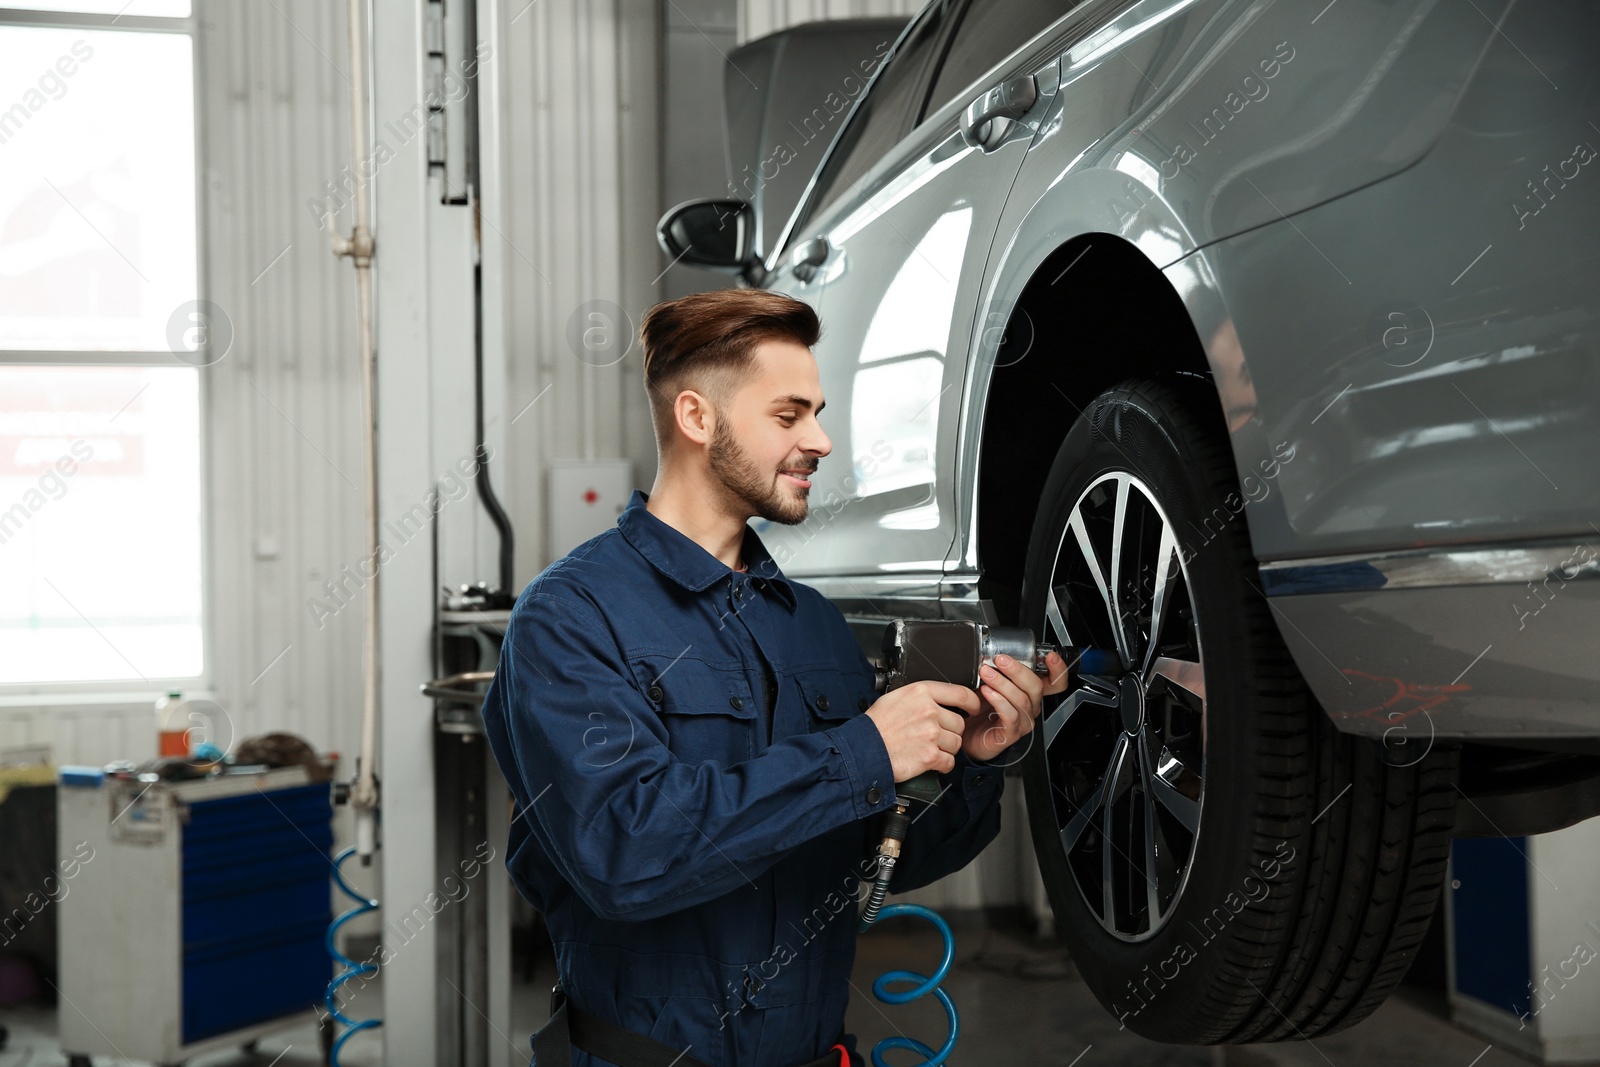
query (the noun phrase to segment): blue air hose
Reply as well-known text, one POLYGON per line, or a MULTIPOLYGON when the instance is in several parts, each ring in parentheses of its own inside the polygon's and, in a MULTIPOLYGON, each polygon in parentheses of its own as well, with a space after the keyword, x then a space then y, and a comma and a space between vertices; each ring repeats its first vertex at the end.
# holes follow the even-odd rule
POLYGON ((336 885, 346 895, 357 902, 356 906, 339 915, 330 925, 325 936, 325 947, 333 959, 345 969, 335 976, 328 984, 324 999, 328 1012, 333 1019, 347 1028, 332 1045, 329 1057, 330 1067, 340 1067, 339 1057, 343 1045, 355 1033, 383 1025, 379 1019, 353 1020, 344 1015, 337 1006, 336 997, 341 986, 352 979, 374 974, 378 971, 378 966, 370 962, 357 962, 345 956, 337 947, 336 936, 342 926, 357 916, 378 909, 379 901, 361 895, 350 886, 342 874, 341 864, 358 850, 354 845, 340 852, 333 861, 333 873, 336 885))
POLYGON ((932 992, 942 1004, 948 1020, 948 1035, 943 1045, 937 1052, 921 1042, 904 1036, 889 1037, 879 1041, 872 1049, 872 1059, 875 1067, 890 1067, 884 1056, 892 1049, 911 1049, 925 1058, 914 1067, 939 1067, 949 1056, 959 1036, 959 1020, 957 1011, 949 995, 938 987, 950 969, 954 955, 954 936, 948 924, 936 911, 921 905, 904 903, 896 903, 882 907, 871 922, 896 915, 912 915, 929 921, 939 932, 943 941, 943 956, 933 975, 927 976, 908 970, 895 970, 886 972, 873 981, 872 989, 875 997, 886 1004, 899 1005, 918 999, 932 992), (891 983, 910 983, 910 987, 896 991, 889 988, 891 983))

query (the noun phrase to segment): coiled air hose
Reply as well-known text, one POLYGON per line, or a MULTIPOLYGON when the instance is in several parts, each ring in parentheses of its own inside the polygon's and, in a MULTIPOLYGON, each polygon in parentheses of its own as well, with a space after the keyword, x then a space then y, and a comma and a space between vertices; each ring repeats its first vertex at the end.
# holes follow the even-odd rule
POLYGON ((904 1035, 879 1040, 871 1052, 875 1067, 890 1067, 884 1056, 892 1049, 911 1049, 925 1058, 915 1067, 938 1067, 946 1061, 959 1035, 959 1017, 950 996, 939 987, 954 959, 954 938, 948 923, 936 912, 926 906, 904 903, 884 905, 889 883, 911 824, 909 809, 912 800, 929 806, 937 801, 941 791, 936 774, 927 772, 897 786, 897 804, 884 815, 883 838, 878 850, 878 870, 857 931, 865 931, 880 919, 904 914, 921 918, 935 926, 943 940, 943 958, 931 976, 907 970, 888 971, 873 981, 873 995, 885 1004, 900 1005, 933 993, 944 1008, 948 1021, 948 1036, 939 1051, 904 1035), (893 983, 910 983, 910 987, 896 991, 890 988, 893 983))
POLYGON ((354 890, 344 878, 341 867, 344 861, 358 852, 356 846, 350 846, 339 853, 333 861, 333 876, 339 889, 358 904, 336 917, 330 925, 325 936, 325 947, 332 958, 345 969, 335 976, 327 986, 324 1001, 331 1018, 347 1028, 332 1045, 328 1061, 331 1067, 340 1067, 340 1052, 346 1041, 357 1032, 382 1026, 380 1019, 352 1020, 341 1012, 336 1001, 338 991, 349 980, 377 973, 379 966, 369 961, 359 963, 345 956, 337 947, 336 936, 341 927, 357 916, 378 909, 378 900, 365 897, 354 890))
POLYGON ((880 908, 870 920, 863 915, 862 929, 879 919, 902 915, 914 916, 926 920, 936 928, 943 941, 943 957, 931 976, 908 970, 887 971, 874 980, 872 990, 875 997, 885 1004, 898 1005, 919 999, 932 992, 943 1006, 948 1022, 948 1034, 942 1047, 936 1051, 920 1041, 904 1036, 892 1036, 877 1042, 871 1051, 874 1067, 890 1067, 885 1057, 892 1049, 911 1049, 925 1058, 917 1067, 938 1067, 945 1062, 953 1049, 959 1035, 959 1016, 950 996, 939 987, 951 967, 954 956, 954 937, 949 925, 936 911, 918 904, 896 903, 880 908), (911 983, 910 988, 890 989, 891 983, 911 983))

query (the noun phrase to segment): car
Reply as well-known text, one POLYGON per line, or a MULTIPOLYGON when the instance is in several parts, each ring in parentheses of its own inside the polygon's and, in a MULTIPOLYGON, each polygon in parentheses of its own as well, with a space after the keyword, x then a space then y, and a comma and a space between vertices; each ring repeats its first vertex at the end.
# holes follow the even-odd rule
MULTIPOLYGON (((1031 627, 1042 640, 1116 651, 1117 672, 1077 676, 1014 755, 1057 928, 1088 986, 1126 1028, 1168 1043, 1231 1043, 1317 1037, 1359 1023, 1401 982, 1440 900, 1452 838, 1549 832, 1600 812, 1600 515, 1600 307, 1599 76, 1586 51, 1600 36, 1600 5, 1412 0, 933 0, 878 54, 860 25, 832 59, 870 63, 871 76, 844 108, 820 97, 829 79, 765 82, 773 63, 737 72, 766 97, 766 124, 745 122, 732 150, 767 162, 760 188, 676 206, 658 226, 666 255, 807 301, 824 322, 817 357, 835 451, 815 479, 804 524, 759 529, 785 572, 829 595, 874 653, 887 618, 958 618, 1031 627), (770 149, 809 115, 841 115, 815 160, 770 149)), ((780 44, 771 37, 730 56, 730 66, 780 44)))

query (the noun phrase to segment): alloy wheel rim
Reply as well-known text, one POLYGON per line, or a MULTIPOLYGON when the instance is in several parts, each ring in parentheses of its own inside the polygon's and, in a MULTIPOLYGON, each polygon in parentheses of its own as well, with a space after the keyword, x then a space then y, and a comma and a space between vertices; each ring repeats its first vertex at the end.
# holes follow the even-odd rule
POLYGON ((1115 650, 1121 670, 1114 675, 1077 675, 1068 692, 1047 698, 1043 719, 1043 758, 1060 844, 1071 878, 1089 911, 1109 934, 1126 941, 1143 941, 1162 929, 1181 897, 1196 855, 1205 790, 1205 699, 1204 662, 1186 561, 1168 517, 1147 485, 1131 472, 1113 470, 1092 481, 1075 502, 1052 561, 1043 628, 1045 639, 1066 646, 1115 650))

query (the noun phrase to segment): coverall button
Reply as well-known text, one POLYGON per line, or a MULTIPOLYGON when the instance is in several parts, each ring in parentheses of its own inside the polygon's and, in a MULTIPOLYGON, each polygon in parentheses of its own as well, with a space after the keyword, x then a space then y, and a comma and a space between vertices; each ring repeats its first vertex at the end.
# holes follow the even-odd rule
POLYGON ((979 785, 986 781, 987 777, 986 774, 981 773, 974 776, 972 780, 974 785, 979 785))
POLYGON ((740 697, 736 695, 731 695, 729 699, 730 705, 735 709, 742 709, 743 703, 740 697))
POLYGON ((816 705, 819 710, 826 711, 829 707, 829 701, 826 694, 819 694, 816 699, 816 705))
POLYGON ((659 703, 663 697, 663 690, 658 685, 653 685, 648 688, 647 694, 648 698, 653 702, 659 703))
POLYGON ((880 788, 874 785, 869 788, 866 793, 866 800, 871 805, 875 805, 881 802, 883 794, 880 788))

